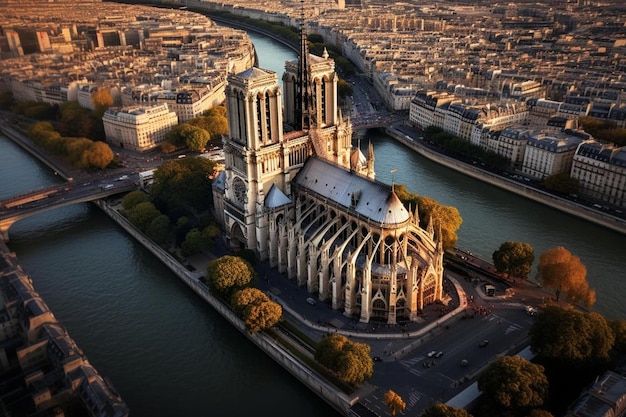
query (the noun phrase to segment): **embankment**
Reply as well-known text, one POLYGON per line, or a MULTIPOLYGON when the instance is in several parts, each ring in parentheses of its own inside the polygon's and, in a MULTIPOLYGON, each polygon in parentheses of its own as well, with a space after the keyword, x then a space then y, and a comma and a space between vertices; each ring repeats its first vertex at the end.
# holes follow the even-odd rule
POLYGON ((392 128, 386 128, 385 133, 412 150, 437 163, 489 184, 519 195, 590 222, 597 224, 622 234, 626 234, 626 220, 598 211, 577 203, 537 189, 526 186, 508 178, 496 175, 490 172, 433 151, 416 140, 408 137, 403 133, 392 128))

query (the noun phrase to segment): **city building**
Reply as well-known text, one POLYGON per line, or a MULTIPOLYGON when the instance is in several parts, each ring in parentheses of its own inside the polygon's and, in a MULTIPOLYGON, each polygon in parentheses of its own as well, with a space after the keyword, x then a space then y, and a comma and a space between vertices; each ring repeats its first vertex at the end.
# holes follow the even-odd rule
POLYGON ((176 114, 168 108, 167 103, 161 104, 129 107, 125 108, 109 108, 103 115, 103 123, 107 142, 122 148, 138 151, 146 151, 155 148, 165 141, 166 135, 172 127, 178 125, 178 118, 176 114))
POLYGON ((419 224, 418 207, 411 211, 404 207, 391 186, 375 181, 373 146, 369 144, 367 155, 351 145, 351 123, 342 117, 337 105, 337 77, 332 59, 325 52, 321 57, 310 54, 303 25, 300 59, 287 63, 283 78, 285 114, 281 110, 282 93, 275 72, 254 68, 228 77, 226 100, 230 134, 224 140, 225 168, 212 184, 215 209, 233 247, 252 249, 260 260, 265 260, 333 308, 364 322, 374 319, 393 324, 403 320, 417 320, 424 305, 443 299, 443 252, 440 229, 431 221, 424 230, 419 224), (286 133, 283 129, 283 121, 291 127, 286 133))
POLYGON ((592 141, 587 141, 579 145, 573 158, 573 162, 570 177, 579 181, 580 193, 594 199, 622 207, 626 207, 626 147, 617 147, 592 141))
POLYGON ((565 131, 560 133, 534 133, 527 139, 522 166, 522 172, 529 177, 537 179, 543 179, 549 176, 561 173, 569 173, 573 163, 573 157, 579 144, 590 137, 585 138, 570 131, 565 131))
POLYGON ((66 415, 77 414, 92 417, 128 417, 129 409, 112 385, 98 374, 63 326, 59 324, 48 307, 34 288, 31 280, 20 267, 14 254, 10 253, 6 245, 0 244, 0 299, 2 303, 0 310, 0 374, 11 376, 4 379, 2 410, 9 415, 66 415))

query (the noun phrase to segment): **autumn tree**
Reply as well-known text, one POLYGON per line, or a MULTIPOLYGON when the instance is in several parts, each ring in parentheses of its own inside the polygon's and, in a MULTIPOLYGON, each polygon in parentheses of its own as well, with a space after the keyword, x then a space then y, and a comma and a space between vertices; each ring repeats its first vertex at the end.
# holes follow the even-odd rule
POLYGON ((497 271, 504 273, 512 277, 517 277, 526 279, 531 270, 534 259, 534 250, 530 244, 517 242, 508 241, 501 244, 498 250, 494 251, 492 258, 497 271))
POLYGON ((457 209, 451 206, 445 206, 430 198, 417 195, 408 191, 404 185, 399 184, 394 186, 394 190, 396 194, 406 207, 413 210, 417 207, 422 227, 427 227, 431 221, 435 231, 437 231, 439 226, 441 227, 443 246, 444 250, 451 249, 455 247, 458 237, 456 233, 462 223, 462 219, 457 209))
POLYGON ((83 107, 76 101, 65 101, 59 108, 59 131, 63 136, 74 137, 83 137, 87 138, 92 137, 92 134, 95 123, 95 119, 90 110, 83 107))
POLYGON ((235 256, 225 255, 209 263, 207 269, 207 277, 205 281, 211 290, 227 298, 236 291, 242 289, 250 284, 250 283, 257 275, 250 264, 241 258, 235 256))
POLYGON ((572 308, 565 308, 554 305, 548 305, 542 309, 536 317, 529 331, 531 350, 540 356, 569 366, 573 366, 599 360, 604 361, 608 360, 610 351, 614 343, 615 337, 607 321, 602 315, 595 313, 584 313, 572 308))
POLYGON ((442 403, 438 403, 425 409, 423 413, 419 417, 473 417, 464 409, 458 408, 446 405, 442 403))
POLYGON ((271 301, 267 295, 260 290, 255 288, 245 288, 234 293, 231 299, 231 305, 235 311, 244 321, 248 330, 253 333, 271 328, 278 323, 282 315, 282 308, 278 303, 271 301))
POLYGON ((100 141, 92 141, 83 151, 78 166, 82 168, 89 168, 104 169, 112 162, 115 156, 109 145, 100 141))
POLYGON ((112 106, 114 103, 113 97, 111 95, 109 89, 104 87, 100 87, 97 91, 93 92, 91 96, 91 100, 94 110, 94 114, 97 118, 101 119, 108 108, 112 106))
POLYGON ((391 416, 395 416, 397 412, 404 412, 406 408, 406 404, 401 397, 401 396, 392 390, 388 390, 383 396, 382 400, 384 404, 386 404, 390 408, 391 416))
POLYGON ((544 373, 544 368, 518 356, 502 356, 490 365, 477 378, 478 388, 482 393, 483 408, 491 410, 490 415, 501 415, 505 413, 524 417, 532 409, 542 406, 548 394, 548 380, 544 373))
POLYGON ((344 381, 355 386, 359 385, 373 375, 373 361, 370 355, 370 346, 364 343, 354 342, 342 335, 336 333, 323 337, 318 346, 315 353, 315 358, 320 364, 324 366, 344 381))
POLYGON ((578 257, 571 254, 568 250, 563 247, 557 247, 548 250, 541 255, 538 267, 538 278, 544 287, 555 290, 557 302, 561 293, 564 293, 571 304, 576 304, 580 303, 589 308, 595 303, 595 291, 589 288, 586 278, 587 270, 578 257))

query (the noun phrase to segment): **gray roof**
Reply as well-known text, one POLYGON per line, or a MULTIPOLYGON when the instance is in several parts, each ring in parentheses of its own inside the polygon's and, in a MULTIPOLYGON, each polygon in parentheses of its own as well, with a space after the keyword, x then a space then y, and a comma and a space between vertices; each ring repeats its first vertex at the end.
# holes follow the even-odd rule
POLYGON ((266 77, 269 75, 275 75, 276 73, 272 71, 268 70, 266 70, 256 67, 252 67, 248 69, 237 74, 237 76, 243 78, 248 79, 252 79, 266 77))
POLYGON ((278 188, 273 183, 264 201, 265 207, 270 208, 274 208, 286 205, 292 203, 292 201, 278 188))
POLYGON ((294 179, 295 185, 322 196, 375 222, 383 224, 395 224, 405 222, 411 216, 393 191, 391 186, 380 182, 370 180, 316 157, 310 157, 294 179))

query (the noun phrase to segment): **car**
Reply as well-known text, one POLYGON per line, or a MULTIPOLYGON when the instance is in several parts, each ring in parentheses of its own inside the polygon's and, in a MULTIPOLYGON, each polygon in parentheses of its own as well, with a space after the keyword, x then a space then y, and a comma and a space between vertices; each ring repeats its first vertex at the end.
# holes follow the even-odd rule
POLYGON ((434 356, 436 358, 440 358, 442 357, 444 353, 441 351, 437 352, 434 356))
POLYGON ((485 339, 486 340, 481 341, 479 345, 480 348, 483 348, 487 346, 489 342, 485 339))
POLYGON ((374 362, 379 362, 383 360, 378 356, 374 356, 373 359, 374 362))
POLYGON ((427 357, 431 358, 436 355, 437 352, 433 350, 434 351, 429 352, 427 355, 427 357))

